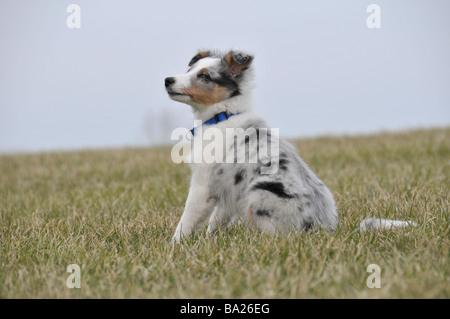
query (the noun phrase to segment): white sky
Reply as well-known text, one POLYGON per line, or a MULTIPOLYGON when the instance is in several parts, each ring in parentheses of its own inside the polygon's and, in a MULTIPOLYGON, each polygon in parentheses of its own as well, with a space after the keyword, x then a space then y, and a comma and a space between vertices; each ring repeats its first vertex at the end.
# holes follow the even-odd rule
POLYGON ((150 145, 170 141, 170 132, 177 127, 192 127, 193 121, 189 106, 168 100, 163 83, 164 77, 184 72, 190 59, 199 48, 238 49, 247 50, 255 54, 256 88, 254 94, 255 107, 265 115, 273 127, 278 127, 282 136, 297 137, 330 134, 351 134, 421 127, 450 126, 450 1, 399 1, 330 0, 326 1, 271 1, 229 0, 225 2, 174 0, 170 1, 54 0, 27 1, 23 0, 1 0, 0 5, 0 152, 75 149, 150 145), (81 6, 81 29, 68 29, 66 8, 71 2, 81 6), (381 8, 381 29, 368 29, 366 6, 376 2, 381 8))

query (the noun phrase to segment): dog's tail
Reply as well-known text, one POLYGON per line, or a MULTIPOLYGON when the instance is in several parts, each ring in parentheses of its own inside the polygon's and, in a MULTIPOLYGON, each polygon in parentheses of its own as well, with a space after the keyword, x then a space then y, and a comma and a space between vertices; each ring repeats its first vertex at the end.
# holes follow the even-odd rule
POLYGON ((360 224, 360 231, 363 232, 369 230, 377 230, 390 229, 404 227, 413 227, 418 225, 415 222, 411 221, 404 221, 394 220, 375 218, 365 218, 360 224))

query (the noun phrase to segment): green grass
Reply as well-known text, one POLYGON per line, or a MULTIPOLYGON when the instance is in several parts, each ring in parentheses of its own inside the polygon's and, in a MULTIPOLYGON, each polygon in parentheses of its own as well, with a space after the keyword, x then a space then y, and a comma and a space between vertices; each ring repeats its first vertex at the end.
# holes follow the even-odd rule
POLYGON ((340 216, 340 228, 333 236, 322 232, 267 236, 238 224, 212 238, 207 236, 204 229, 194 237, 177 246, 169 243, 182 212, 189 185, 189 167, 173 164, 170 159, 170 148, 132 149, 4 156, 0 156, 0 297, 5 298, 367 298, 450 298, 449 226, 450 128, 368 136, 307 139, 295 142, 300 154, 334 194, 340 216), (391 231, 359 233, 359 222, 368 216, 415 220, 418 227, 391 231), (68 264, 81 265, 81 289, 69 289, 66 285, 68 264), (381 266, 381 289, 369 289, 366 285, 368 264, 381 266))

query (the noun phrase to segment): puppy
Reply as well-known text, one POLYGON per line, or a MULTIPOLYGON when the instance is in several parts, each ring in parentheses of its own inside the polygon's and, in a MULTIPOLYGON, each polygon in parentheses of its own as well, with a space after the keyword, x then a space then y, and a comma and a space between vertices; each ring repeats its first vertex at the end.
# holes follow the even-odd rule
POLYGON ((333 232, 338 224, 338 218, 333 197, 330 191, 297 154, 294 147, 271 130, 263 118, 253 111, 251 96, 253 73, 252 69, 253 55, 244 52, 232 51, 224 53, 213 51, 201 51, 191 59, 187 73, 165 78, 165 86, 170 99, 191 105, 196 120, 201 121, 202 125, 191 130, 193 150, 190 155, 197 160, 191 165, 192 174, 189 193, 183 214, 173 237, 174 242, 191 235, 209 220, 207 232, 212 234, 221 228, 225 228, 237 218, 262 232, 271 233, 290 231, 304 231, 320 228, 333 232), (204 160, 205 150, 214 147, 216 150, 215 161, 204 160), (208 130, 214 130, 219 138, 204 138, 208 130), (239 132, 244 134, 229 134, 233 132, 239 132), (222 149, 223 156, 217 151, 222 149), (195 145, 201 145, 196 151, 195 145))

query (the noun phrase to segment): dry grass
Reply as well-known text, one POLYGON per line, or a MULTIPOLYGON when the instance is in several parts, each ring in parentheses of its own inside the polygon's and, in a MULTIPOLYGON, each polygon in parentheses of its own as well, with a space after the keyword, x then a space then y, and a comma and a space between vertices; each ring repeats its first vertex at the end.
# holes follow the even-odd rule
POLYGON ((176 165, 170 162, 170 148, 0 156, 0 297, 7 298, 310 298, 449 298, 450 294, 448 257, 449 253, 449 200, 450 128, 361 137, 322 138, 296 141, 299 153, 334 193, 341 217, 339 231, 333 235, 323 233, 291 234, 274 237, 259 234, 238 224, 213 239, 202 233, 180 245, 170 245, 169 241, 182 211, 188 188, 189 170, 186 165, 176 165), (367 216, 376 216, 417 221, 417 228, 362 234, 358 231, 359 222, 367 216), (67 266, 74 263, 81 265, 81 289, 70 289, 66 287, 67 266), (381 267, 381 289, 368 289, 366 267, 373 262, 381 267))

